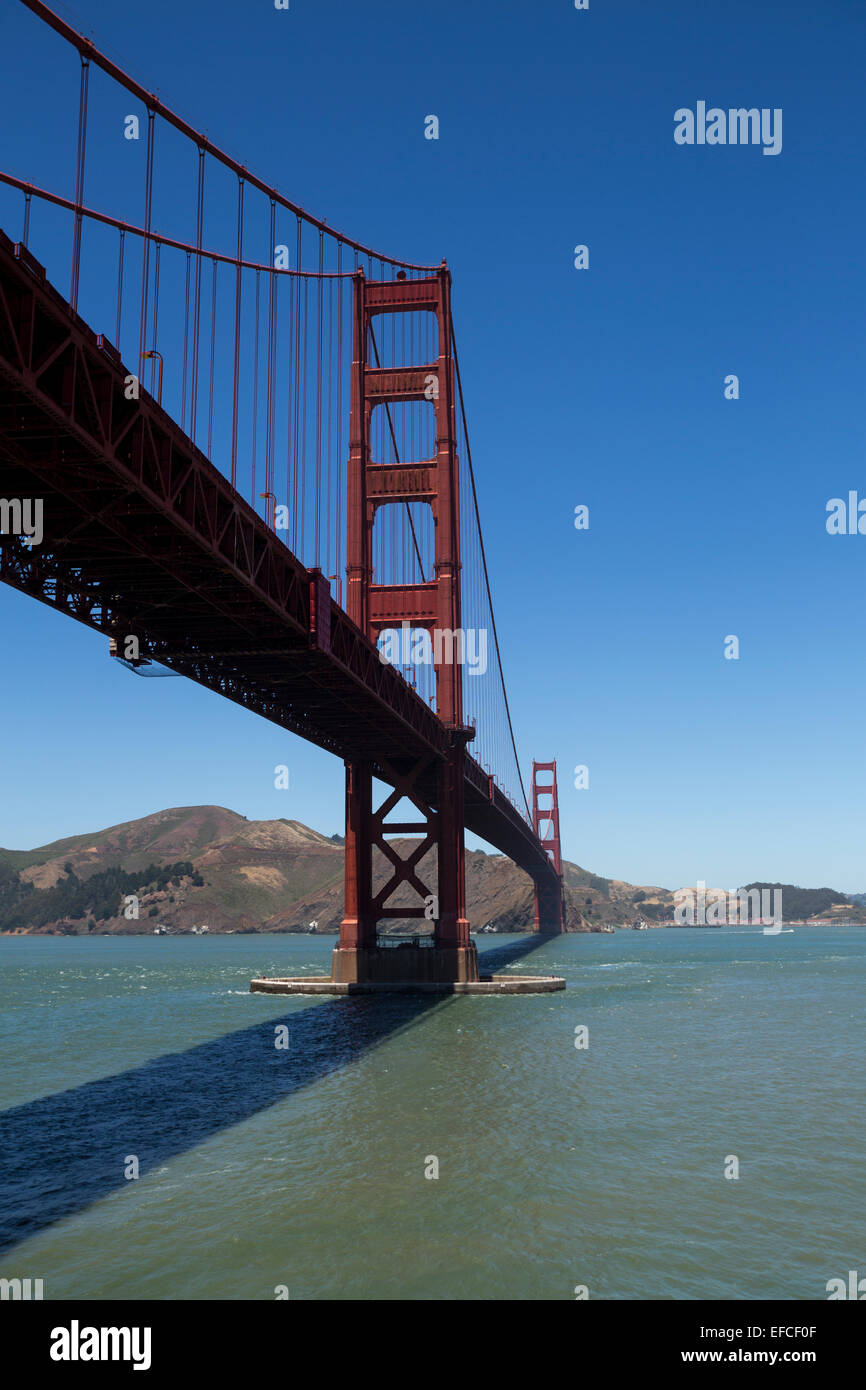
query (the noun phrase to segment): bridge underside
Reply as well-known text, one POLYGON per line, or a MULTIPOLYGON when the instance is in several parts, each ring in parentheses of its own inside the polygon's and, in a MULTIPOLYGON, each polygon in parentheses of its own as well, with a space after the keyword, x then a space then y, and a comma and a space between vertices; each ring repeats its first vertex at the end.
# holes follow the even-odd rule
MULTIPOLYGON (((109 342, 98 338, 47 281, 37 264, 0 232, 0 493, 5 499, 39 498, 43 502, 44 540, 30 549, 18 536, 0 535, 0 580, 120 642, 137 636, 142 656, 150 657, 393 785, 411 774, 432 812, 442 810, 445 769, 461 732, 441 722, 331 597, 327 581, 296 558, 144 389, 134 401, 125 397, 126 370, 109 342)), ((558 876, 533 831, 470 755, 462 754, 463 824, 530 874, 545 902, 556 895, 558 876)), ((561 930, 561 923, 540 921, 540 930, 561 930)))

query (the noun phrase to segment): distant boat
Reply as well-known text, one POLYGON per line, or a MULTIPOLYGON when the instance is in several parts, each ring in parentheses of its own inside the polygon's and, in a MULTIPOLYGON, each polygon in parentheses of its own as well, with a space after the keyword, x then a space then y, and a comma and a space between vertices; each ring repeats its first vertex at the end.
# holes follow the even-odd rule
POLYGON ((648 926, 647 922, 639 918, 632 925, 632 929, 638 931, 648 930, 648 926))

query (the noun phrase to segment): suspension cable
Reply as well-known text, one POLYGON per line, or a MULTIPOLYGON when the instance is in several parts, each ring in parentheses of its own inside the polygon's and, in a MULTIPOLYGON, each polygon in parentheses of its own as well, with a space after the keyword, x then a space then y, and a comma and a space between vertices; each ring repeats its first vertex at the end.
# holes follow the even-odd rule
POLYGON ((198 147, 284 208, 331 236, 341 240, 372 260, 374 256, 389 265, 415 271, 430 271, 436 268, 395 259, 375 252, 329 226, 324 219, 316 218, 263 181, 187 122, 158 98, 155 93, 149 92, 105 53, 100 51, 91 40, 70 25, 41 0, 20 0, 23 4, 77 50, 83 61, 92 62, 123 87, 198 147))
POLYGON ((514 755, 518 777, 527 815, 531 819, 526 791, 523 780, 517 749, 502 665, 501 654, 495 619, 478 502, 465 407, 456 342, 452 322, 451 337, 451 344, 455 367, 473 502, 474 511, 478 533, 480 550, 495 647, 511 744, 514 755))

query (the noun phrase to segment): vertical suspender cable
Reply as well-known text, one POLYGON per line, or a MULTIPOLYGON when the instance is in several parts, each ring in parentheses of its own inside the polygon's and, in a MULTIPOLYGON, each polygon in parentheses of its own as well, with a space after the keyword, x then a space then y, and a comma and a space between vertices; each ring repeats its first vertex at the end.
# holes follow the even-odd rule
MULTIPOLYGON (((339 278, 337 284, 337 449, 336 546, 336 557, 335 572, 342 582, 341 568, 342 546, 341 548, 343 507, 343 457, 342 453, 343 435, 342 403, 343 399, 343 308, 345 295, 343 279, 339 278)), ((338 275, 342 276, 342 242, 338 242, 337 261, 338 275)), ((342 592, 343 585, 341 581, 338 587, 338 593, 342 592)))
POLYGON ((320 560, 321 477, 322 473, 322 381, 323 315, 323 277, 324 234, 320 229, 319 236, 319 276, 317 284, 318 294, 317 355, 316 398, 316 463, 314 563, 319 566, 320 560))
POLYGON ((327 315, 328 331, 327 366, 326 374, 327 386, 327 401, 326 412, 327 434, 325 447, 326 457, 326 483, 325 494, 326 500, 325 565, 327 572, 331 572, 332 552, 331 548, 332 530, 332 493, 331 489, 332 463, 332 397, 333 375, 333 311, 334 289, 333 279, 328 279, 328 311, 327 315))
POLYGON ((80 92, 75 191, 76 210, 74 219, 70 298, 71 307, 77 312, 83 213, 81 209, 83 201, 89 73, 89 59, 82 54, 81 59, 80 92))
POLYGON ((306 564, 307 558, 306 544, 307 528, 306 506, 307 410, 307 399, 306 366, 308 358, 308 279, 303 276, 303 334, 304 356, 304 379, 302 395, 301 446, 302 471, 301 476, 301 548, 299 556, 306 564))
POLYGON ((120 345, 122 314, 123 272, 125 233, 124 229, 120 229, 119 237, 118 275, 116 310, 115 345, 120 351, 120 345))
POLYGON ((208 431, 208 444, 207 455, 210 461, 213 462, 212 444, 213 440, 213 416, 214 394, 215 354, 217 295, 217 282, 218 264, 215 258, 212 262, 212 293, 211 316, 211 336, 210 355, 209 388, 208 431))
POLYGON ((241 309, 242 297, 243 221, 244 191, 244 179, 239 176, 238 183, 237 247, 237 258, 235 284, 235 310, 232 421, 231 458, 231 484, 235 488, 237 480, 238 425, 239 393, 241 309))
POLYGON ((198 150, 199 159, 198 168, 195 268, 194 292, 193 333, 190 408, 190 437, 195 443, 196 429, 198 386, 198 366, 201 298, 201 255, 203 231, 203 213, 205 149, 200 146, 198 150))
MULTIPOLYGON (((292 479, 293 425, 293 384, 297 366, 295 358, 294 328, 296 308, 297 276, 293 274, 289 278, 289 307, 288 316, 286 390, 286 461, 284 494, 287 511, 292 505, 292 479)), ((286 545, 289 544, 287 527, 286 545)))
MULTIPOLYGON (((303 465, 300 436, 300 404, 301 380, 304 370, 301 351, 301 298, 303 286, 299 277, 296 289, 295 314, 295 369, 294 392, 294 455, 293 478, 292 533, 292 551, 298 555, 298 534, 300 483, 300 471, 303 465)), ((302 252, 302 219, 297 217, 297 230, 296 267, 300 273, 302 252)))
MULTIPOLYGON (((137 370, 141 371, 142 356, 147 347, 149 273, 150 253, 150 236, 152 212, 153 162, 154 156, 154 126, 155 112, 149 108, 147 112, 148 121, 146 155, 144 236, 142 242, 141 298, 139 348, 139 366, 137 370)), ((151 360, 151 382, 153 378, 154 364, 151 360)))
POLYGON ((259 361, 260 313, 260 272, 257 268, 255 275, 256 288, 255 293, 254 361, 253 390, 253 419, 251 461, 251 486, 250 499, 252 507, 256 508, 256 463, 258 424, 258 383, 259 361))
MULTIPOLYGON (((153 329, 153 342, 155 347, 158 341, 158 319, 161 251, 161 244, 158 240, 155 245, 154 290, 153 329)), ((153 391, 156 372, 156 358, 150 360, 151 371, 150 378, 150 394, 153 395, 153 391)))
MULTIPOLYGON (((269 233, 270 241, 268 292, 267 365, 266 390, 265 467, 265 493, 273 493, 273 443, 275 315, 277 274, 275 268, 276 203, 271 197, 269 233)), ((272 497, 265 496, 265 515, 267 519, 272 497)))
POLYGON ((186 269, 184 315, 184 340, 182 364, 182 390, 181 413, 181 428, 185 429, 186 421, 187 379, 188 357, 190 282, 191 270, 190 260, 191 253, 186 251, 186 269))

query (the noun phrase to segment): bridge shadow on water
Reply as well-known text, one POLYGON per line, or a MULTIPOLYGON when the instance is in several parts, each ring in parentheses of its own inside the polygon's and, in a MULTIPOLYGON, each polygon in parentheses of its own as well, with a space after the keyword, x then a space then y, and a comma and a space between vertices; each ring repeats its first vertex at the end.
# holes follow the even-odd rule
POLYGON ((530 933, 524 936, 518 941, 479 952, 479 973, 486 975, 504 971, 509 966, 516 963, 555 938, 530 933))
MULTIPOLYGON (((134 1068, 5 1110, 0 1115, 0 1254, 51 1225, 82 1210, 125 1184, 124 1163, 127 1155, 137 1155, 142 1175, 225 1130, 246 1120, 357 1060, 381 1043, 420 1022, 432 1009, 456 1002, 455 996, 405 995, 339 997, 259 1023, 181 1052, 164 1055, 134 1068), (290 1050, 276 1050, 274 1028, 282 1022, 290 1028, 290 1050)), ((530 954, 550 938, 534 937, 479 953, 482 973, 498 971, 530 954)))

